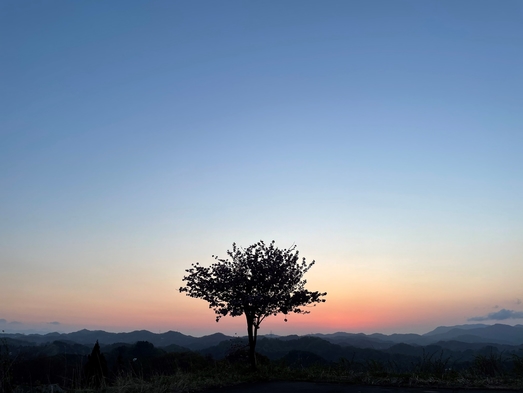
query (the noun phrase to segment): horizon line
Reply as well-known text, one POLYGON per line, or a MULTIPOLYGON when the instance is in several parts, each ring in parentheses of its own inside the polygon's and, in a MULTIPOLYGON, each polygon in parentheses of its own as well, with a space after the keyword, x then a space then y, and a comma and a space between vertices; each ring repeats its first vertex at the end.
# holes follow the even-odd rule
MULTIPOLYGON (((221 334, 230 337, 243 337, 248 335, 229 335, 218 331, 213 333, 196 336, 175 330, 160 331, 156 332, 145 329, 138 329, 126 331, 113 331, 101 329, 94 329, 82 328, 82 329, 66 332, 54 331, 44 332, 30 329, 24 332, 22 331, 6 331, 3 328, 0 332, 0 335, 17 334, 26 336, 31 335, 38 335, 42 336, 56 334, 64 335, 76 333, 84 331, 93 332, 101 332, 113 334, 129 334, 139 332, 147 332, 155 335, 159 335, 169 333, 178 333, 184 335, 198 338, 221 334)), ((342 333, 345 334, 358 335, 362 334, 368 336, 378 334, 386 336, 397 335, 413 335, 422 336, 431 332, 439 328, 470 326, 485 326, 483 327, 499 325, 515 327, 522 326, 522 324, 509 325, 509 324, 496 322, 491 324, 483 323, 475 323, 452 325, 440 325, 424 333, 415 333, 411 332, 407 333, 389 333, 389 334, 377 332, 370 333, 339 331, 328 333, 313 332, 304 334, 293 333, 283 335, 271 333, 260 334, 257 336, 275 336, 280 337, 297 336, 299 337, 315 335, 330 335, 342 333)))

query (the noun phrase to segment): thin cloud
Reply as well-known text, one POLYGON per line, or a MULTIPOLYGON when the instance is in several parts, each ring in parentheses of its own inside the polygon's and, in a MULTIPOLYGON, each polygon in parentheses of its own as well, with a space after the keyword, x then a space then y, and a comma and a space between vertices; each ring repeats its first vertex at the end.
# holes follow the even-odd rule
POLYGON ((468 321, 480 321, 495 320, 518 319, 523 319, 523 312, 516 311, 512 310, 502 309, 496 312, 490 313, 485 316, 480 316, 469 318, 468 321))
POLYGON ((8 323, 11 325, 21 325, 24 323, 17 321, 12 321, 8 323))
POLYGON ((52 321, 54 322, 50 322, 47 324, 54 325, 60 325, 60 322, 56 321, 52 321))
POLYGON ((517 298, 515 302, 516 304, 520 305, 522 303, 521 299, 517 298))
POLYGON ((6 324, 7 322, 7 320, 5 319, 0 319, 0 324, 6 324))

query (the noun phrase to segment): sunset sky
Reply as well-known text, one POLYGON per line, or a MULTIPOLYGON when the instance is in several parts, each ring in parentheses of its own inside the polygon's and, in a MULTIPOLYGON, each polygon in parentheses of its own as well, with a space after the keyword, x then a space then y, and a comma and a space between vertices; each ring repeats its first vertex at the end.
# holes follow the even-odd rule
POLYGON ((81 329, 175 331, 198 336, 218 332, 246 335, 244 318, 224 318, 217 324, 206 303, 178 293, 184 272, 194 261, 209 266, 213 254, 224 258, 234 242, 245 247, 262 239, 285 249, 295 243, 302 256, 317 263, 306 276, 308 289, 328 292, 327 302, 312 309, 310 315, 272 316, 262 324, 260 333, 403 332, 425 333, 438 326, 471 323, 523 324, 523 2, 519 1, 161 1, 44 1, 6 0, 0 3, 0 329, 11 332, 68 332, 81 329))

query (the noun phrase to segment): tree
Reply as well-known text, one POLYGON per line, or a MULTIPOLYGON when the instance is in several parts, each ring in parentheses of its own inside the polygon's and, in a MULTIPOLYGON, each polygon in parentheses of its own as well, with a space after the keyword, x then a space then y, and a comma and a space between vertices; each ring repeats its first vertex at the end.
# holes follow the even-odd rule
POLYGON ((244 314, 246 318, 249 344, 249 358, 252 368, 256 369, 256 360, 255 349, 258 330, 262 321, 271 315, 295 313, 308 314, 302 307, 326 301, 322 298, 327 293, 312 292, 305 289, 306 280, 302 276, 314 265, 315 261, 307 264, 306 259, 299 260, 299 253, 294 245, 287 249, 276 248, 274 240, 267 246, 262 240, 245 249, 237 247, 235 243, 227 253, 231 260, 213 257, 217 262, 208 267, 203 267, 198 263, 192 264, 192 268, 185 270, 189 274, 183 278, 187 285, 180 288, 180 292, 184 292, 190 297, 203 299, 209 303, 209 308, 213 309, 216 315, 216 323, 223 317, 228 315, 235 317, 244 314))
POLYGON ((100 346, 97 340, 94 346, 90 355, 88 355, 88 359, 85 368, 86 376, 88 381, 91 386, 98 388, 104 386, 105 378, 108 374, 107 363, 105 357, 100 350, 100 346))

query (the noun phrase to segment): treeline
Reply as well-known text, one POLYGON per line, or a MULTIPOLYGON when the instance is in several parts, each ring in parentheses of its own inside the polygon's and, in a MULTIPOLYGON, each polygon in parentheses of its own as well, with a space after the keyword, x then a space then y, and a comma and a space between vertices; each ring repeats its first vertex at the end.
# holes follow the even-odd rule
MULTIPOLYGON (((140 341, 133 344, 115 344, 103 346, 96 343, 91 347, 71 342, 56 341, 41 345, 32 345, 4 339, 0 353, 0 387, 2 391, 8 393, 16 387, 30 388, 46 385, 57 385, 64 389, 99 388, 113 385, 123 378, 147 381, 160 376, 185 375, 224 369, 223 367, 242 367, 248 363, 246 340, 239 338, 225 341, 216 346, 195 352, 176 346, 160 348, 146 341, 140 341)), ((288 370, 323 369, 338 375, 352 375, 356 373, 372 375, 428 375, 438 378, 450 378, 465 374, 480 377, 502 377, 523 378, 523 352, 521 346, 501 348, 487 345, 477 349, 472 349, 466 345, 460 350, 447 347, 460 348, 459 343, 451 343, 446 346, 441 345, 417 346, 398 344, 384 350, 368 349, 337 345, 316 337, 301 337, 294 340, 284 340, 265 338, 259 340, 257 348, 259 364, 288 370)))
MULTIPOLYGON (((504 373, 523 374, 523 346, 495 345, 482 345, 452 342, 422 346, 403 344, 397 344, 382 350, 338 345, 316 337, 306 336, 291 340, 284 340, 265 338, 258 339, 257 352, 271 361, 280 361, 292 367, 305 367, 315 365, 333 366, 341 362, 346 365, 350 364, 352 370, 361 372, 371 369, 380 369, 387 372, 408 373, 438 369, 442 372, 449 371, 460 371, 477 368, 492 376, 504 373), (486 365, 490 362, 491 366, 486 365)), ((221 343, 216 346, 198 351, 215 359, 223 359, 230 355, 231 347, 241 348, 247 345, 247 341, 240 338, 221 343)))
POLYGON ((0 391, 8 392, 18 386, 35 387, 45 385, 57 385, 64 389, 97 388, 110 385, 119 377, 147 379, 154 375, 172 375, 179 371, 189 372, 211 366, 213 362, 210 358, 192 351, 176 352, 168 352, 148 342, 138 342, 134 344, 114 344, 101 349, 97 341, 91 350, 83 345, 56 341, 42 345, 10 347, 6 342, 0 355, 0 391))

